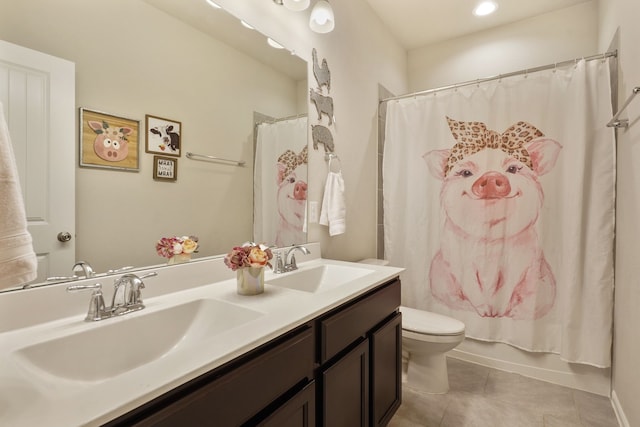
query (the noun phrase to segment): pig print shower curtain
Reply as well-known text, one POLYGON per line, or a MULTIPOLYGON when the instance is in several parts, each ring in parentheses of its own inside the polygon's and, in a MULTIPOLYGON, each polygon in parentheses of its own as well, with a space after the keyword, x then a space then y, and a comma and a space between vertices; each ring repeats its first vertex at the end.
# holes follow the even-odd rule
POLYGON ((307 154, 307 117, 300 117, 293 119, 277 121, 272 123, 261 123, 256 126, 256 148, 254 178, 254 240, 280 246, 306 242, 307 154))
POLYGON ((610 367, 613 296, 613 252, 615 169, 614 130, 605 126, 612 115, 608 59, 577 62, 568 67, 531 73, 388 102, 383 167, 385 254, 393 265, 406 267, 403 277, 403 305, 441 313, 464 321, 469 338, 506 343, 529 351, 557 353, 565 361, 610 367))

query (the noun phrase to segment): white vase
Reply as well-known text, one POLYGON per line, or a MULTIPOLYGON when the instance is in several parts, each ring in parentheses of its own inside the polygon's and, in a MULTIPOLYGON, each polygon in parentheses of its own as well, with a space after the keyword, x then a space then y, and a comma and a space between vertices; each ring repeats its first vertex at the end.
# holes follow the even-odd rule
POLYGON ((264 267, 244 267, 236 270, 237 276, 237 293, 241 295, 256 295, 264 292, 264 267))
POLYGON ((170 257, 168 260, 167 264, 170 265, 184 263, 189 262, 191 259, 191 254, 183 253, 179 254, 177 254, 170 257))

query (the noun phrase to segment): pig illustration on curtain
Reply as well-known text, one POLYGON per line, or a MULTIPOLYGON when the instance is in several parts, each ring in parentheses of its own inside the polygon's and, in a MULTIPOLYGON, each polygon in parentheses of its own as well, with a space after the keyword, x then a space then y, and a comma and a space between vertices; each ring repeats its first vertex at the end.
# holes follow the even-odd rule
POLYGON ((428 151, 423 157, 432 175, 442 181, 440 200, 444 221, 439 250, 431 261, 429 280, 432 296, 452 309, 474 311, 481 317, 507 317, 515 319, 537 319, 548 313, 554 305, 556 294, 556 284, 554 274, 546 260, 535 227, 545 197, 538 177, 552 171, 562 147, 558 142, 548 138, 531 124, 521 121, 510 127, 502 134, 488 129, 484 123, 457 121, 447 117, 448 124, 456 144, 450 149, 428 151))
POLYGON ((277 204, 279 221, 276 234, 276 246, 283 246, 300 243, 306 241, 303 228, 305 220, 307 195, 306 170, 301 173, 300 168, 308 164, 308 150, 306 145, 299 154, 288 149, 278 158, 277 165, 277 204))

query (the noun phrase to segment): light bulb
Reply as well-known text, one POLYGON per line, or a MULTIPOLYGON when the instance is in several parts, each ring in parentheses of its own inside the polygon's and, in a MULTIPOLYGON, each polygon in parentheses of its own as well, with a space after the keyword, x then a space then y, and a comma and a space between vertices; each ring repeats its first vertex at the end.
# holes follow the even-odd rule
POLYGON ((490 1, 483 1, 474 9, 473 14, 477 16, 485 16, 495 12, 498 6, 496 2, 490 1))
POLYGON ((282 49, 285 47, 281 45, 281 44, 270 38, 267 38, 267 43, 272 47, 278 49, 282 49))
POLYGON ((332 31, 335 26, 335 20, 333 11, 329 3, 325 0, 319 0, 315 5, 311 13, 309 26, 314 32, 321 33, 327 33, 332 31))
POLYGON ((302 11, 308 8, 310 4, 310 0, 283 0, 283 5, 287 8, 293 11, 302 11))
POLYGON ((211 0, 206 0, 209 5, 217 9, 221 9, 222 7, 213 1, 211 0))

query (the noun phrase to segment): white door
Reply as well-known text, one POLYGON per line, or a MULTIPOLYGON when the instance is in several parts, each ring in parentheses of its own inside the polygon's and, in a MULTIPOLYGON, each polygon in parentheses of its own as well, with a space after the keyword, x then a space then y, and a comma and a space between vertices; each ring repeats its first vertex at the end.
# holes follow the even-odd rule
POLYGON ((51 276, 69 276, 75 260, 75 109, 75 64, 71 62, 0 40, 0 101, 3 105, 17 162, 19 177, 25 204, 29 230, 33 238, 34 249, 38 257, 38 283, 51 276), (65 242, 65 232, 72 238, 65 242))

